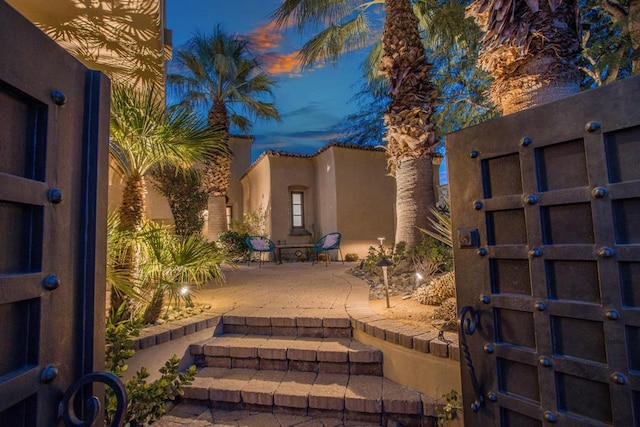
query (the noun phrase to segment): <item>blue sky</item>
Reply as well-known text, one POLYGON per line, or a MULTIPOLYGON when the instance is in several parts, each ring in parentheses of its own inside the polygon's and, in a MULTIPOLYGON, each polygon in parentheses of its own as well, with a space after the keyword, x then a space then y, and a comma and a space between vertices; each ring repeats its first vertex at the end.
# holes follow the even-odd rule
POLYGON ((296 57, 297 51, 308 38, 290 29, 281 34, 275 31, 269 20, 270 13, 280 4, 281 0, 167 0, 167 27, 173 31, 173 51, 186 43, 197 31, 211 33, 217 24, 221 23, 226 31, 235 33, 251 40, 253 51, 262 55, 266 67, 279 84, 274 90, 274 100, 282 118, 282 122, 257 122, 251 133, 255 138, 252 155, 253 160, 266 149, 270 149, 301 153, 313 153, 336 137, 336 126, 348 115, 357 111, 357 105, 351 98, 360 88, 362 79, 360 68, 366 52, 351 53, 340 60, 337 66, 317 66, 310 70, 300 71, 296 57))

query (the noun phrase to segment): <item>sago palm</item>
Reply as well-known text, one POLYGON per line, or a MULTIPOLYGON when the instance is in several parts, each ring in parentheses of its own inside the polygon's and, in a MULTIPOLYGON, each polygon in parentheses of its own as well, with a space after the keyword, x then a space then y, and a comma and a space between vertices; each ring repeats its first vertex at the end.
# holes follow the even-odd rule
POLYGON ((469 14, 475 17, 485 33, 480 54, 480 65, 492 74, 494 82, 490 90, 490 98, 507 114, 530 107, 547 103, 578 92, 580 79, 578 68, 578 62, 580 50, 580 31, 577 0, 476 0, 468 7, 469 14))
MULTIPOLYGON (((260 62, 248 50, 246 41, 224 31, 218 25, 210 35, 199 33, 190 39, 186 48, 177 52, 174 61, 177 72, 168 76, 168 81, 178 97, 181 105, 193 108, 206 108, 208 122, 211 126, 222 130, 227 138, 232 124, 239 132, 246 133, 251 129, 254 119, 279 120, 280 116, 271 99, 275 81, 262 70, 260 62)), ((226 195, 229 182, 231 160, 229 156, 215 156, 205 164, 203 184, 208 193, 214 196, 222 197, 226 195)), ((225 211, 210 212, 210 215, 225 216, 225 211)))
POLYGON ((427 61, 419 32, 419 24, 411 0, 381 0, 365 1, 343 0, 320 0, 311 2, 302 0, 287 0, 272 14, 277 25, 284 26, 293 23, 300 28, 317 25, 327 26, 307 43, 299 53, 303 64, 307 66, 319 61, 335 62, 342 53, 368 45, 370 28, 366 12, 376 5, 385 5, 385 16, 381 47, 372 50, 369 62, 375 66, 379 64, 379 71, 388 81, 388 93, 391 101, 384 115, 389 165, 396 178, 396 207, 397 223, 395 240, 413 246, 422 239, 418 227, 426 228, 429 209, 435 201, 431 160, 438 142, 433 121, 434 104, 436 93, 428 75, 431 67, 427 61))

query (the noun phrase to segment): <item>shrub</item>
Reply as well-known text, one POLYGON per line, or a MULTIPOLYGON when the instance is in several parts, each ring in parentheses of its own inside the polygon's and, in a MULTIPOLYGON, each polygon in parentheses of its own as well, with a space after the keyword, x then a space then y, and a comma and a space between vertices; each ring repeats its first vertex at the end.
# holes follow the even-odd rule
POLYGON ((453 255, 451 247, 430 236, 425 236, 420 243, 413 248, 411 252, 411 256, 414 264, 418 264, 421 262, 427 262, 438 266, 438 271, 442 272, 447 271, 451 271, 453 268, 453 255))
POLYGON ((240 257, 245 256, 249 249, 246 243, 246 239, 250 235, 246 233, 242 233, 235 231, 230 230, 223 233, 219 236, 218 240, 221 246, 226 250, 228 254, 234 257, 240 257))
POLYGON ((357 254, 353 253, 347 253, 345 256, 345 261, 350 262, 354 262, 358 260, 359 258, 357 254))
POLYGON ((396 267, 401 263, 407 259, 406 252, 406 242, 399 242, 398 244, 394 244, 390 247, 386 248, 383 246, 369 246, 368 255, 364 260, 363 265, 366 269, 374 271, 379 269, 376 265, 377 262, 384 258, 386 258, 393 262, 394 266, 390 268, 390 274, 392 274, 396 267))
MULTIPOLYGON (((166 411, 167 402, 173 400, 179 395, 183 394, 182 386, 191 384, 196 373, 196 368, 193 364, 184 372, 178 373, 179 358, 174 355, 159 371, 161 375, 160 379, 147 383, 149 373, 144 367, 125 383, 128 401, 124 419, 124 425, 134 427, 148 425, 162 416, 166 411)), ((132 344, 131 337, 138 334, 140 327, 138 323, 123 321, 114 323, 115 313, 107 321, 107 329, 106 338, 107 342, 106 361, 106 367, 120 378, 127 369, 126 360, 134 355, 135 351, 131 349, 132 344)), ((105 418, 105 424, 110 425, 116 412, 117 400, 113 391, 108 387, 106 391, 105 418)))

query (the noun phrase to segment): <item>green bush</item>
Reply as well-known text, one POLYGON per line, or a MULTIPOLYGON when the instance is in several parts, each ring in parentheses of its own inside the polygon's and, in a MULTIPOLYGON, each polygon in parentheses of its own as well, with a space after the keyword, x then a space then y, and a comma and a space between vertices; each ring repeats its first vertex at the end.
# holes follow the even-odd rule
POLYGON ((239 232, 230 230, 223 233, 219 236, 218 240, 221 246, 232 256, 237 257, 246 255, 249 249, 246 243, 246 238, 250 236, 245 232, 239 232))
MULTIPOLYGON (((147 382, 149 374, 144 367, 125 383, 128 401, 124 419, 124 426, 136 427, 149 425, 166 413, 167 402, 174 400, 178 396, 183 394, 183 386, 191 384, 196 373, 196 368, 193 364, 184 372, 177 373, 180 360, 175 354, 160 370, 161 377, 155 381, 147 382)), ((134 355, 135 351, 131 349, 132 345, 131 337, 139 334, 140 324, 127 321, 113 322, 116 317, 115 313, 107 321, 107 328, 106 339, 107 343, 106 354, 106 367, 120 378, 127 369, 126 360, 134 355)), ((106 388, 105 425, 111 425, 117 409, 117 399, 112 389, 106 388)))
POLYGON ((400 242, 387 248, 383 246, 370 246, 368 252, 367 256, 364 260, 363 266, 367 269, 375 271, 377 270, 376 263, 385 257, 394 264, 394 268, 407 259, 406 250, 406 242, 400 242))
POLYGON ((415 261, 419 260, 428 262, 439 266, 442 272, 453 270, 453 253, 451 247, 445 244, 431 236, 426 235, 419 244, 414 247, 411 251, 411 256, 415 261))

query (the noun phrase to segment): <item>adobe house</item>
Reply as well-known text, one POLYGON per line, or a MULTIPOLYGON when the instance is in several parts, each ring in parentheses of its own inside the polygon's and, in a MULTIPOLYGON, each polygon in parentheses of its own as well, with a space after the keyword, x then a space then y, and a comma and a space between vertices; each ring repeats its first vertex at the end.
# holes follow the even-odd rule
POLYGON ((290 244, 313 242, 326 233, 337 231, 342 233, 341 253, 355 253, 362 257, 366 256, 369 247, 379 244, 378 237, 385 237, 387 244, 394 241, 394 220, 395 180, 387 174, 385 149, 331 143, 312 155, 303 155, 271 151, 264 152, 239 179, 242 186, 242 205, 244 212, 266 210, 266 230, 272 241, 290 244))

